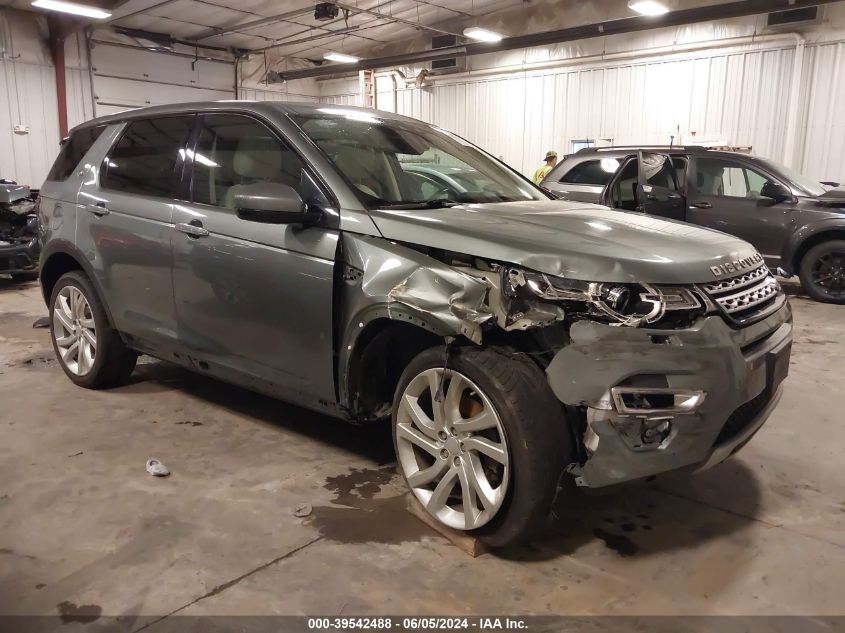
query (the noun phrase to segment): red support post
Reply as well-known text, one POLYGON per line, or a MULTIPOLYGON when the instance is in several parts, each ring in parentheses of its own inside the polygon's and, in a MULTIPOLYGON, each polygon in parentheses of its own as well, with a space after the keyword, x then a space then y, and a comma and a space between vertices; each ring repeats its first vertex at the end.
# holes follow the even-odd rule
POLYGON ((49 22, 50 37, 49 42, 52 61, 54 66, 57 97, 60 138, 65 138, 68 133, 67 99, 66 90, 65 53, 65 42, 64 37, 60 35, 61 31, 61 25, 59 21, 51 18, 49 22))

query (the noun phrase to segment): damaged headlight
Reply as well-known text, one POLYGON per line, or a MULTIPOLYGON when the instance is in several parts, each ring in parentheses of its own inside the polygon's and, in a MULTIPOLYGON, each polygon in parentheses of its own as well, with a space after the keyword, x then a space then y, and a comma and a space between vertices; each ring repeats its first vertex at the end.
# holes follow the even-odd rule
POLYGON ((691 311, 702 307, 702 303, 692 291, 684 287, 657 286, 646 284, 626 283, 588 282, 562 278, 516 268, 505 268, 503 274, 502 285, 507 296, 519 297, 523 292, 551 302, 580 302, 593 309, 615 324, 635 327, 660 321, 669 311, 691 311))

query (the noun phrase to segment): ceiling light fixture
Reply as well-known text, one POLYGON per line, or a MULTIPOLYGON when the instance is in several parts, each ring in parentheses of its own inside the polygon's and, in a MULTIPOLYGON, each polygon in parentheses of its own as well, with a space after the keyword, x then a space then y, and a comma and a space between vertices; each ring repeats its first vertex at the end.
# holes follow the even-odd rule
POLYGON ((108 18, 113 14, 100 8, 61 0, 36 0, 31 3, 33 7, 75 15, 98 19, 104 19, 108 18))
POLYGON ((485 29, 478 27, 470 27, 463 30, 463 35, 471 39, 472 39, 484 42, 493 43, 501 41, 504 38, 501 34, 485 29))
POLYGON ((322 57, 326 60, 341 63, 355 63, 361 60, 359 59, 361 58, 341 53, 331 52, 326 54, 322 57))
POLYGON ((658 0, 629 0, 627 4, 628 8, 643 15, 650 16, 656 16, 665 14, 669 11, 668 7, 663 3, 658 0))

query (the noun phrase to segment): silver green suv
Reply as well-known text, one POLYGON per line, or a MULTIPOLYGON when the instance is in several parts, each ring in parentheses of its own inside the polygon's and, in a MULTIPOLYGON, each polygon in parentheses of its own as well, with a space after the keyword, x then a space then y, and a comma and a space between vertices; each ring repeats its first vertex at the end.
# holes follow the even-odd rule
POLYGON ((41 193, 41 279, 56 355, 70 380, 88 389, 119 385, 128 378, 140 352, 338 417, 364 422, 390 417, 400 471, 414 495, 433 517, 449 527, 473 532, 494 547, 525 540, 542 525, 564 474, 584 488, 602 489, 672 471, 701 469, 727 458, 755 434, 778 401, 789 362, 792 329, 789 303, 756 250, 743 240, 695 226, 588 204, 555 201, 510 168, 453 134, 409 118, 364 109, 271 103, 219 102, 148 108, 96 119, 72 130, 41 193), (469 185, 456 193, 420 166, 458 167, 469 185))

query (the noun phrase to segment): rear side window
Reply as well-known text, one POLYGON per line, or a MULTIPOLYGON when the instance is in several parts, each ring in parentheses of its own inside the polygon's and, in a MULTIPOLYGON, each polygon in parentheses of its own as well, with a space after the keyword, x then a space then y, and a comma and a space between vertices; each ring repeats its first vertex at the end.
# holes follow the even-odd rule
POLYGON ((580 163, 576 165, 561 177, 560 182, 565 183, 603 186, 607 184, 620 165, 620 160, 615 158, 602 158, 604 159, 588 160, 580 163))
POLYGON ((64 181, 72 174, 84 156, 96 141, 107 126, 103 126, 85 128, 74 132, 61 146, 60 152, 47 177, 47 181, 64 181))
POLYGON ((158 197, 173 198, 177 197, 178 182, 177 163, 181 166, 180 155, 184 157, 185 147, 192 126, 194 115, 134 121, 129 124, 118 142, 112 149, 104 163, 104 171, 100 183, 103 188, 127 193, 158 197))

